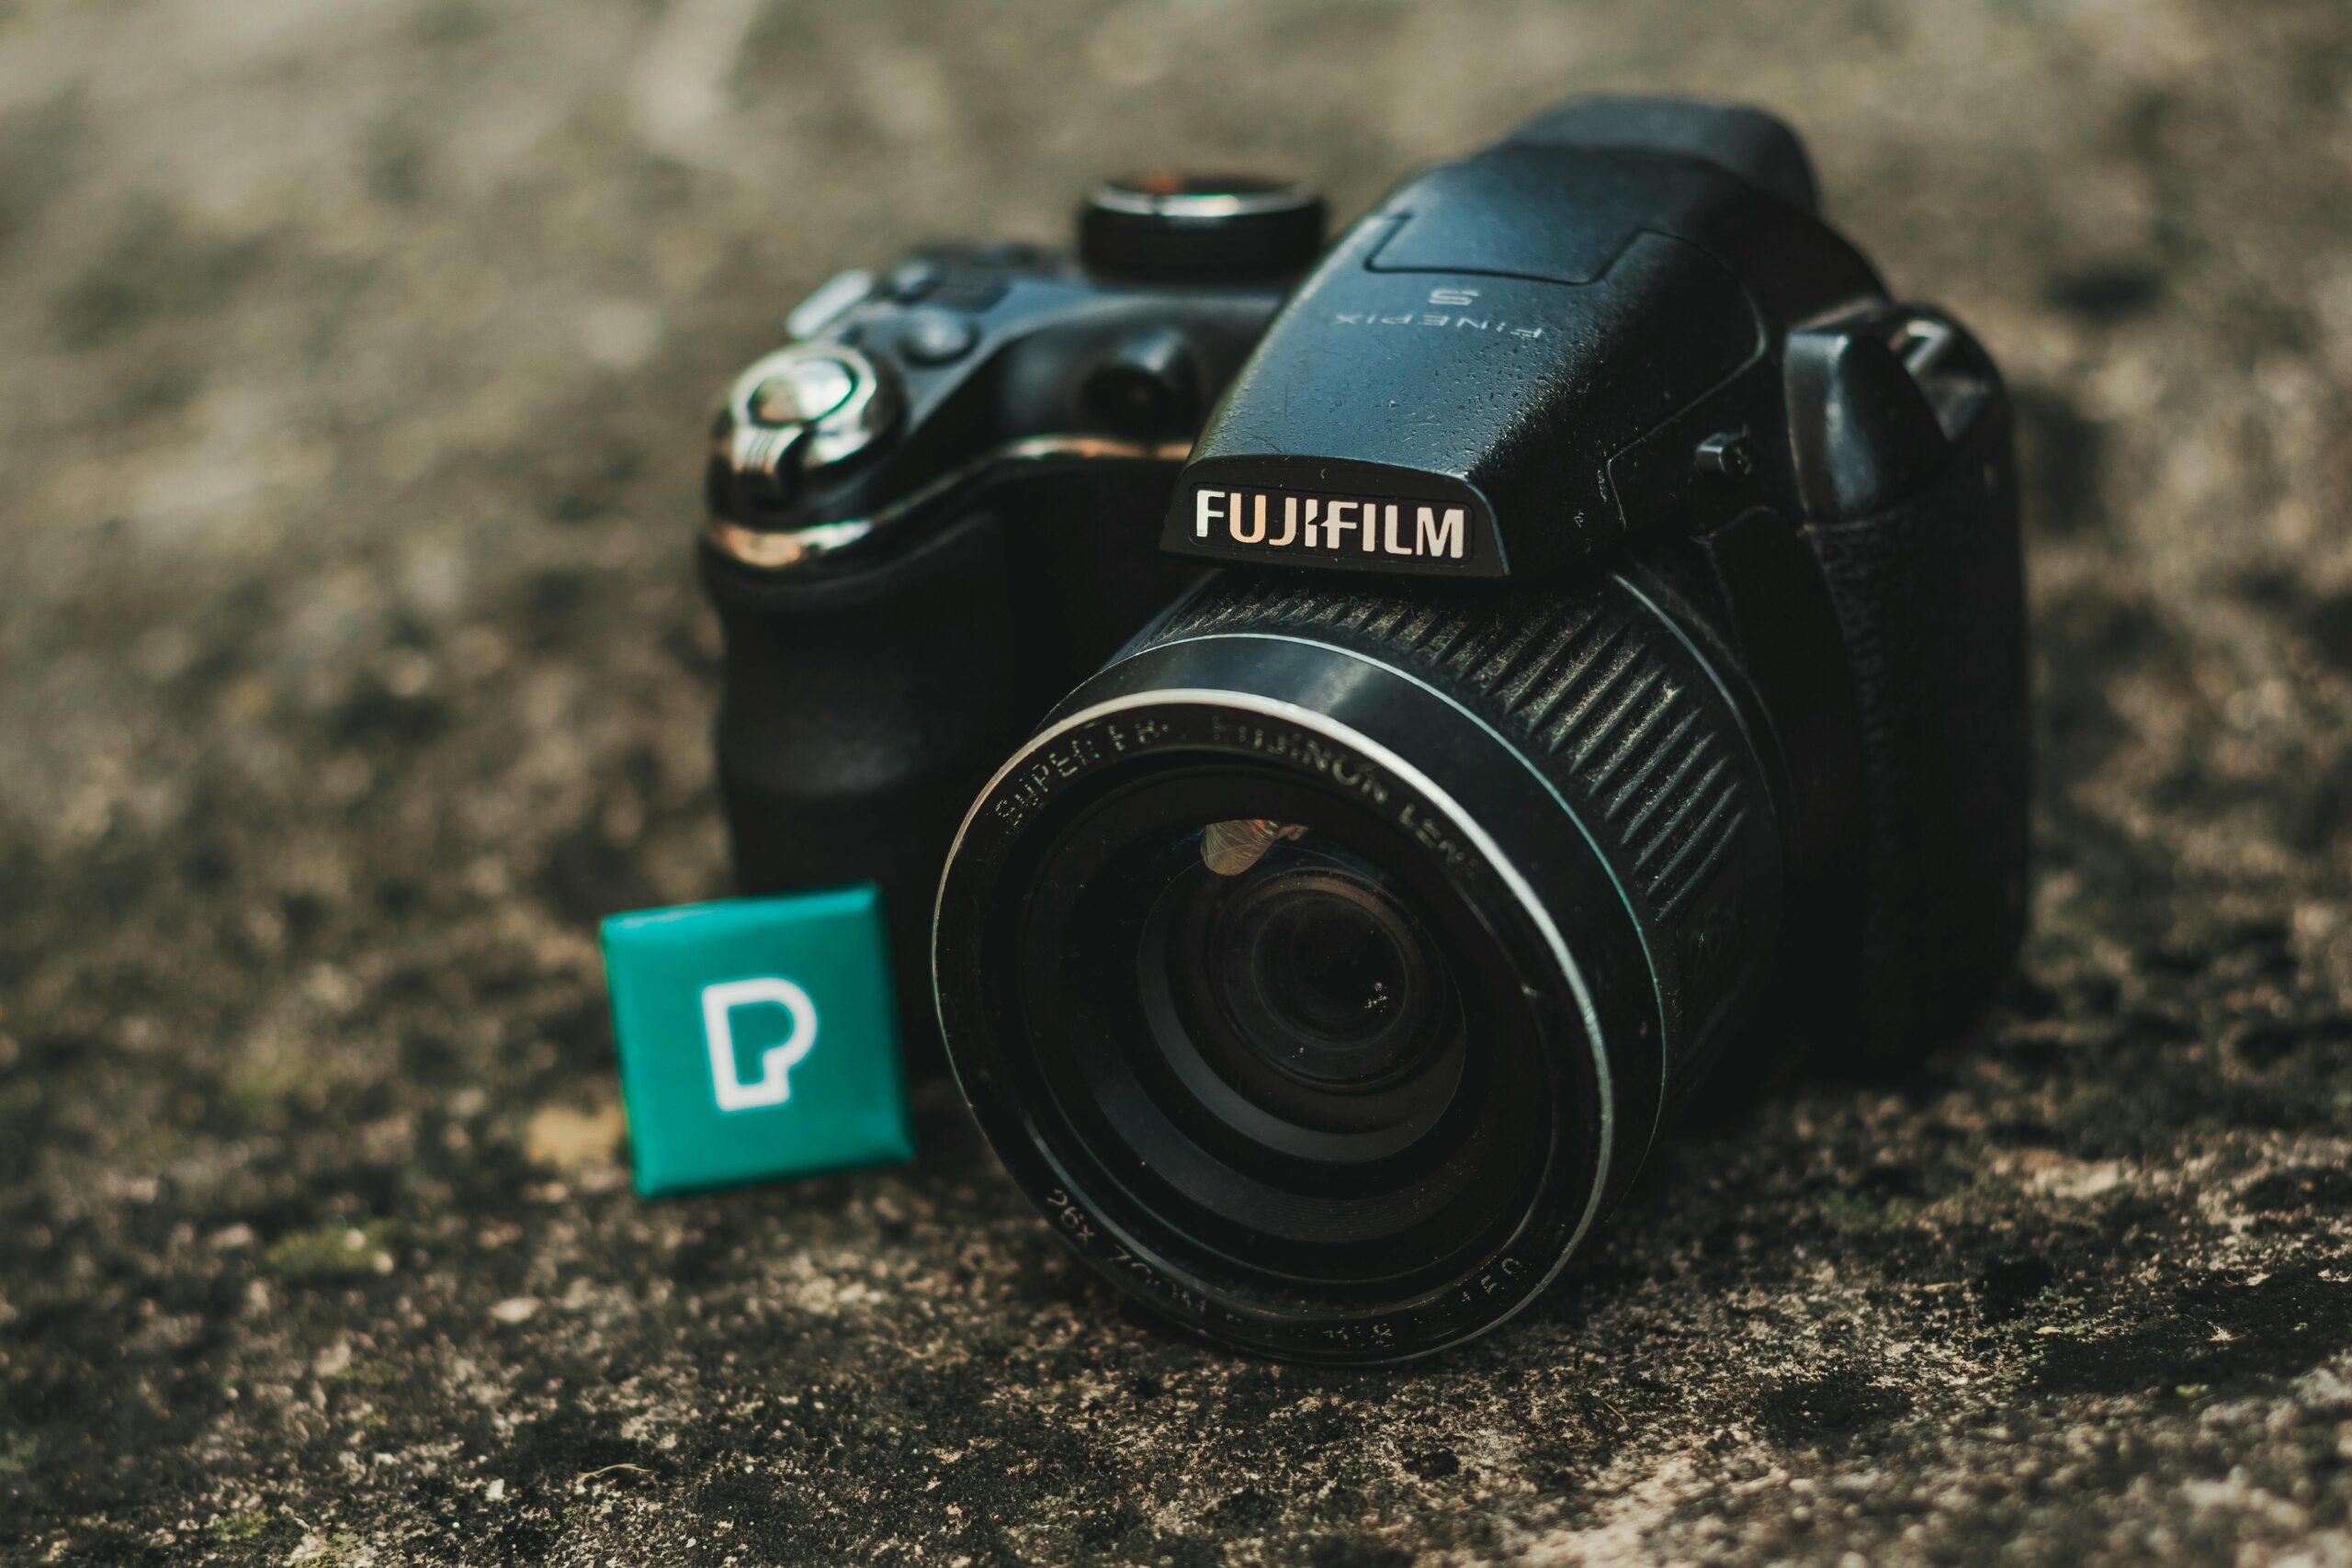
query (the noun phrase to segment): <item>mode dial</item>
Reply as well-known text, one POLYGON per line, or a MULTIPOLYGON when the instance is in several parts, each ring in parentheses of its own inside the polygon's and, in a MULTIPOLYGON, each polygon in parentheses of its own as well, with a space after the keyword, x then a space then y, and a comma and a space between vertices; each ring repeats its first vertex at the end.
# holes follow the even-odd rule
POLYGON ((1106 181, 1093 188, 1080 214, 1080 251, 1087 268, 1100 275, 1154 281, 1205 282, 1280 276, 1302 271, 1320 255, 1328 214, 1321 196, 1300 185, 1260 178, 1160 172, 1106 181))

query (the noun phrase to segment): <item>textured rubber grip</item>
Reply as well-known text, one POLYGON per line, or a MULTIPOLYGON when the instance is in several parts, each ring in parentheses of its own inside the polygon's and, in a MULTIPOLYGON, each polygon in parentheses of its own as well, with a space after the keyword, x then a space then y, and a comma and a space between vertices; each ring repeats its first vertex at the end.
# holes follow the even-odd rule
POLYGON ((873 882, 881 885, 910 1039, 927 1036, 929 920, 940 867, 962 809, 1015 738, 1002 528, 983 513, 856 572, 817 579, 749 572, 705 550, 702 568, 724 629, 725 666, 717 730, 718 773, 742 891, 763 893, 873 882))
POLYGON ((1620 839, 1623 865, 1651 914, 1668 915, 1728 856, 1749 814, 1765 804, 1734 761, 1739 737, 1714 722, 1668 661, 1669 636, 1602 592, 1574 592, 1503 604, 1495 599, 1450 607, 1370 594, 1238 581, 1194 605, 1170 630, 1268 630, 1337 636, 1434 673, 1541 758, 1620 839))
POLYGON ((1940 479, 1904 503, 1851 522, 1809 525, 1847 647, 1862 732, 1866 829, 1862 969, 1864 1048, 1873 1055, 1916 1055, 1958 1033, 1986 1004, 2014 959, 2026 919, 2029 749, 2024 598, 2008 411, 1998 405, 1984 412, 1940 479))

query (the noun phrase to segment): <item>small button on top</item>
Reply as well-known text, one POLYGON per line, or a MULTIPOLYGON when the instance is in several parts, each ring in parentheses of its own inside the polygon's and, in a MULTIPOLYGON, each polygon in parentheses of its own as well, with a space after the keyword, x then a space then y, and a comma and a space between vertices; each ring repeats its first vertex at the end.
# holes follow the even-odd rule
POLYGON ((901 263, 888 275, 884 287, 890 299, 901 303, 912 303, 920 299, 939 285, 945 274, 940 263, 929 258, 918 257, 901 263))
POLYGON ((1131 335, 1117 346, 1112 357, 1093 370, 1083 384, 1082 394, 1091 411, 1122 432, 1136 436, 1159 437, 1176 434, 1193 424, 1199 409, 1199 378, 1188 343, 1181 334, 1163 329, 1131 335))
POLYGON ((786 330, 793 338, 804 340, 818 334, 870 295, 876 283, 872 272, 863 269, 852 269, 837 275, 821 285, 786 316, 786 330))
POLYGON ((1755 473, 1757 463, 1754 445, 1744 432, 1722 432, 1709 436, 1700 443, 1694 457, 1695 465, 1701 471, 1723 475, 1734 479, 1747 479, 1755 473))
POLYGON ((1004 276, 998 272, 966 268, 949 273, 928 299, 933 307, 976 314, 988 310, 1004 295, 1008 287, 1004 276))
POLYGON ((924 366, 941 365, 953 361, 971 350, 978 339, 978 330, 967 321, 944 311, 924 310, 911 313, 900 326, 899 351, 910 363, 924 366))

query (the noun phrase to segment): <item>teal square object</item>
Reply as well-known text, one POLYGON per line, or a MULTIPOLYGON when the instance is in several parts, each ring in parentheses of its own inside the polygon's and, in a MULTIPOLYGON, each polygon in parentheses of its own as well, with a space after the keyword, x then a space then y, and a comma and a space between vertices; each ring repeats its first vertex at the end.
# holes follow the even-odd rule
POLYGON ((837 890, 733 900, 616 915, 603 921, 602 941, 637 1190, 648 1197, 910 1160, 916 1153, 899 1053, 886 928, 878 887, 868 885, 837 890))

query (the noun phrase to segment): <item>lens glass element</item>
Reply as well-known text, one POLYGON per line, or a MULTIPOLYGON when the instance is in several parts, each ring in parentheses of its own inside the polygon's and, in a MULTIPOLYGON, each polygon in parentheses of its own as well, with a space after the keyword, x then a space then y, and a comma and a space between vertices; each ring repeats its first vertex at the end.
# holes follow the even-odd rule
POLYGON ((1439 1273, 1461 1249, 1493 1243, 1524 1202, 1525 1170, 1498 1152, 1544 1145, 1533 1104, 1502 1087, 1541 1077, 1507 1005, 1517 990, 1494 971, 1500 959, 1461 907, 1440 863, 1374 816, 1260 771, 1171 770, 1096 798, 1043 846, 1015 941, 1024 1032, 1057 1119, 1110 1179, 1204 1253, 1261 1274, 1393 1291, 1400 1274, 1439 1273))
POLYGON ((1393 1152, 1428 1128, 1459 1083, 1462 1018, 1445 960, 1407 888, 1355 852, 1299 825, 1241 818, 1169 830, 1171 852, 1154 858, 1173 868, 1147 920, 1136 957, 1138 988, 1160 1046, 1174 1070, 1215 1109, 1234 1096, 1305 1134, 1325 1157, 1363 1158, 1393 1152), (1385 1130, 1393 1135, 1355 1140, 1315 1139, 1317 1134, 1370 1134, 1385 1130))

